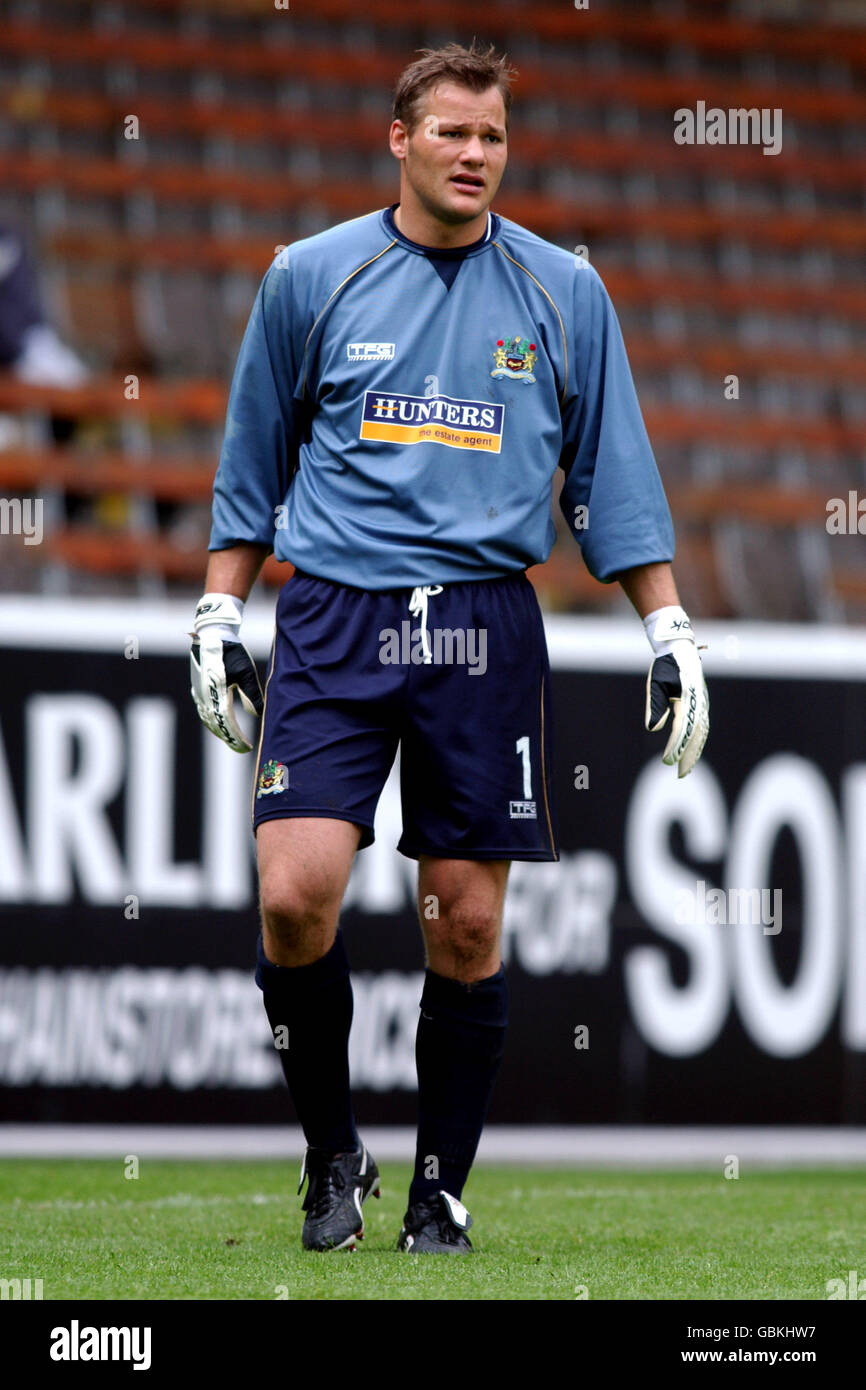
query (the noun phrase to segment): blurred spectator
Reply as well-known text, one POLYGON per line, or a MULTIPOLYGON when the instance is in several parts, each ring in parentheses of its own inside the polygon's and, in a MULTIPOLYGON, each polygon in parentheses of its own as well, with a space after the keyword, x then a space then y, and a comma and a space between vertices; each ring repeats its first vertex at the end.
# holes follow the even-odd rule
POLYGON ((0 225, 0 368, 10 370, 21 380, 38 385, 69 387, 80 385, 89 375, 87 368, 75 352, 63 343, 55 330, 47 321, 41 307, 35 272, 19 234, 11 228, 0 225))
MULTIPOLYGON (((76 353, 62 342, 56 331, 47 321, 41 306, 35 271, 19 234, 11 227, 0 225, 0 370, 9 370, 20 380, 34 385, 72 388, 82 384, 89 376, 88 369, 76 353)), ((20 443, 21 431, 19 422, 12 417, 0 415, 0 448, 20 443)), ((60 435, 66 433, 61 422, 60 435)))

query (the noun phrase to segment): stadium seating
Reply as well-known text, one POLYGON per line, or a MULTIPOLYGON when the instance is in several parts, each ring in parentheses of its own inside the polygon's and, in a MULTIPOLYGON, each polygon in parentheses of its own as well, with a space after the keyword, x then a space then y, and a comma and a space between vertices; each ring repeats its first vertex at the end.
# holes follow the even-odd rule
MULTIPOLYGON (((7 586, 194 591, 200 586, 208 526, 208 500, 233 362, 258 281, 277 246, 392 200, 397 181, 384 141, 392 80, 418 47, 473 37, 458 3, 330 0, 271 12, 254 0, 138 0, 135 6, 89 0, 12 0, 0 55, 0 221, 18 225, 38 258, 48 310, 95 374, 88 386, 61 392, 0 377, 0 415, 13 424, 0 451, 0 492, 51 498, 43 546, 7 548, 0 569, 7 586)), ((866 564, 857 537, 827 534, 827 501, 863 486, 866 289, 862 280, 866 31, 833 23, 831 10, 809 23, 750 19, 743 5, 621 5, 612 10, 495 2, 484 7, 484 35, 506 48, 519 73, 509 172, 497 208, 568 249, 583 247, 611 290, 624 330, 644 413, 677 520, 679 584, 694 613, 822 620, 860 617, 866 602, 866 564), (782 109, 783 152, 767 157, 758 146, 676 145, 672 112, 696 103, 782 109)), ((558 518, 559 537, 549 564, 531 573, 545 603, 552 608, 601 608, 624 601, 617 588, 591 581, 558 518)), ((268 563, 266 581, 281 583, 287 567, 268 563)))

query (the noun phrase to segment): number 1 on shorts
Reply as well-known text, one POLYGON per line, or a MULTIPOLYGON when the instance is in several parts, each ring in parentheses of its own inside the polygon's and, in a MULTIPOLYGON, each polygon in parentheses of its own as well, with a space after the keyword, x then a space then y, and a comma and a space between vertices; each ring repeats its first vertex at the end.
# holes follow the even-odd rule
POLYGON ((531 775, 530 748, 530 736, 524 736, 516 741, 516 752, 522 756, 523 766, 523 794, 525 800, 532 800, 531 775))

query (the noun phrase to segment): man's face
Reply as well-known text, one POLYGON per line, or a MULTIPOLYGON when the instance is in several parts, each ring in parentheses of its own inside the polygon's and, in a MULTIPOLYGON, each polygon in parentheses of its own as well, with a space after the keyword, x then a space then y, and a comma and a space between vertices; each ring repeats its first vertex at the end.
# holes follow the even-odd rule
POLYGON ((402 163, 403 180, 425 211, 443 223, 455 227, 484 215, 497 192, 505 167, 507 156, 504 103, 500 90, 495 86, 480 94, 448 81, 428 90, 419 100, 417 121, 410 136, 402 122, 396 120, 391 127, 391 151, 402 163))

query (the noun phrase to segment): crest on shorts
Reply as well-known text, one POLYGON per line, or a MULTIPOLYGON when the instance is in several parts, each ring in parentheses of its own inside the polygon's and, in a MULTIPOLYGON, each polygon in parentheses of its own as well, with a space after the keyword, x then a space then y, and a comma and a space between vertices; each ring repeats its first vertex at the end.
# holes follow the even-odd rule
POLYGON ((283 763, 270 759, 263 764, 260 771, 258 782, 257 798, 286 790, 288 786, 288 769, 283 763))
POLYGON ((490 372, 491 376, 497 378, 504 376, 530 383, 537 381, 532 371, 537 358, 536 344, 520 334, 498 340, 493 353, 496 365, 495 369, 490 372))

